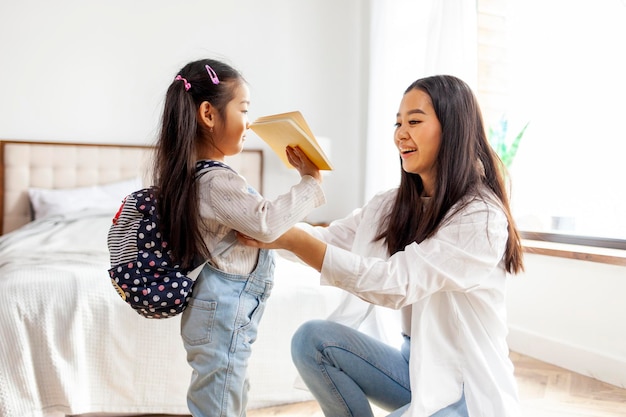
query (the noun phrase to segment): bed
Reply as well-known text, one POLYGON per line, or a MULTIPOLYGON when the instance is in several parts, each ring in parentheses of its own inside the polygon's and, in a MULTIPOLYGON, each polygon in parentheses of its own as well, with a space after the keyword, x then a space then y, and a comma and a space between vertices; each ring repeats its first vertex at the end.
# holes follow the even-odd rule
MULTIPOLYGON (((179 317, 162 320, 145 319, 130 309, 115 292, 108 278, 109 261, 106 240, 109 224, 122 197, 146 181, 151 154, 150 147, 138 146, 0 141, 0 214, 2 235, 0 244, 0 416, 5 417, 53 417, 71 415, 189 414, 186 404, 186 391, 191 372, 179 334, 179 317)), ((289 350, 290 337, 299 324, 309 319, 327 317, 342 301, 343 294, 338 289, 319 286, 318 274, 308 267, 278 257, 275 286, 259 329, 259 337, 254 346, 249 371, 251 385, 249 409, 312 399, 308 392, 294 387, 297 373, 291 362, 289 350)), ((263 153, 259 150, 247 150, 227 161, 259 190, 263 190, 263 153)))

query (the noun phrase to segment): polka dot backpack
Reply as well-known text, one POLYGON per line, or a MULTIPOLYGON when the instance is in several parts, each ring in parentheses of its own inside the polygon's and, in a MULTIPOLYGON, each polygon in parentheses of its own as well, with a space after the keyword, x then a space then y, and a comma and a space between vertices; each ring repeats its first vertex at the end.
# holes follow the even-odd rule
MULTIPOLYGON (((184 270, 171 259, 171 250, 159 230, 159 215, 157 211, 156 187, 149 187, 134 192, 126 197, 114 218, 108 234, 107 241, 111 263, 109 274, 113 286, 124 301, 143 317, 158 319, 174 317, 184 311, 190 298, 195 280, 200 273, 206 262, 190 270, 184 270)), ((199 161, 196 167, 196 178, 213 169, 233 169, 218 161, 199 161)))

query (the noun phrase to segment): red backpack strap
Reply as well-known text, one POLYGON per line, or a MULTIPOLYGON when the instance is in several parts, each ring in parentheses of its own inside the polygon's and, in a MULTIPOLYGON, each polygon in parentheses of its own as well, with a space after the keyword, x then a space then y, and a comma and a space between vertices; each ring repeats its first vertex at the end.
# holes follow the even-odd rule
POLYGON ((113 224, 117 224, 117 222, 122 211, 126 202, 127 197, 125 197, 120 206, 112 221, 113 224))

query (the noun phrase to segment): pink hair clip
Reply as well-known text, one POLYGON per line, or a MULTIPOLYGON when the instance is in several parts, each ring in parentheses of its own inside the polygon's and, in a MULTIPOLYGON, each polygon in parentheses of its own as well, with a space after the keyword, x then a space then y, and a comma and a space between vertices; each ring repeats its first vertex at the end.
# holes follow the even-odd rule
POLYGON ((220 81, 216 73, 209 65, 205 65, 205 67, 209 75, 212 82, 216 85, 220 83, 220 81))
POLYGON ((191 87, 191 84, 184 78, 183 78, 180 74, 175 77, 175 80, 178 80, 183 81, 186 92, 187 90, 188 92, 191 87))

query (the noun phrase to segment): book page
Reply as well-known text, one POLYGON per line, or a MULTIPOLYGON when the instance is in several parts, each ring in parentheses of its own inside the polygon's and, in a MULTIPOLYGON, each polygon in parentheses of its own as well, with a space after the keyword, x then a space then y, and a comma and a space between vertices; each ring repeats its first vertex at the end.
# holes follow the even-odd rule
POLYGON ((321 170, 333 170, 330 162, 319 145, 303 117, 300 112, 293 112, 261 117, 250 125, 250 129, 254 131, 260 138, 264 140, 281 159, 287 167, 293 168, 289 162, 286 155, 286 147, 290 146, 294 147, 298 146, 317 167, 321 170))

